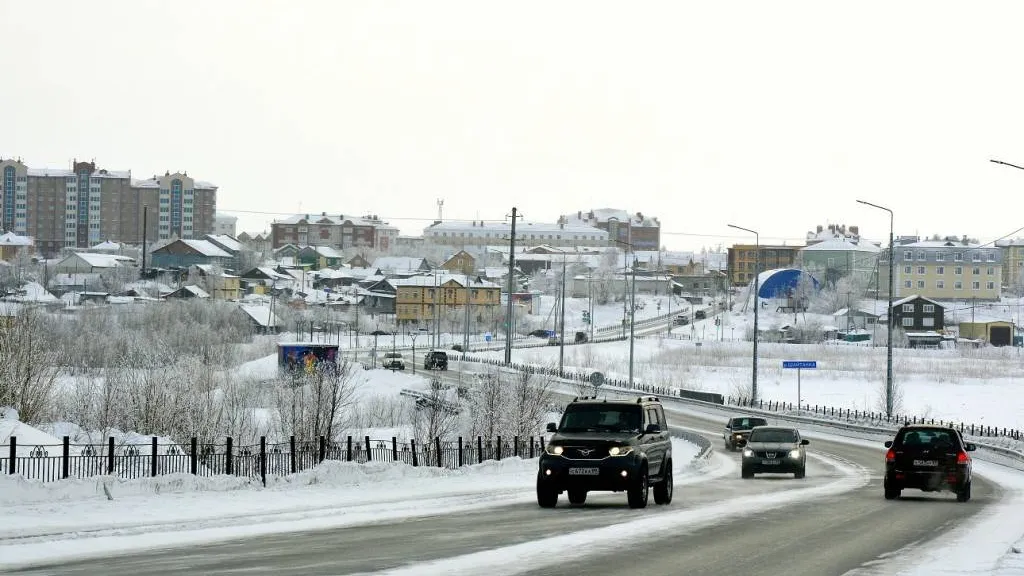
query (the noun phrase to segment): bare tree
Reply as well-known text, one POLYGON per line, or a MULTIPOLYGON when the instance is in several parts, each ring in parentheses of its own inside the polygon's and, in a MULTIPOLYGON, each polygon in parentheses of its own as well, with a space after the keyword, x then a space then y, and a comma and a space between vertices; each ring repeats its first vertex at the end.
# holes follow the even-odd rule
POLYGON ((511 430, 514 436, 525 437, 534 435, 542 424, 542 420, 553 397, 553 379, 547 375, 540 375, 524 372, 510 376, 513 380, 511 388, 511 430))
POLYGON ((452 389, 443 387, 440 381, 436 380, 432 383, 430 391, 426 397, 417 399, 413 416, 413 426, 415 435, 424 441, 432 440, 436 438, 447 439, 457 430, 459 419, 459 410, 457 400, 452 398, 452 389))
POLYGON ((469 426, 470 435, 491 438, 501 435, 505 428, 506 405, 505 383, 498 368, 492 368, 477 375, 477 380, 468 388, 469 426))
POLYGON ((11 406, 18 411, 21 419, 27 422, 37 422, 46 415, 52 401, 58 370, 58 352, 49 338, 41 314, 34 309, 26 308, 6 322, 0 320, 0 406, 11 406))
POLYGON ((282 437, 294 436, 302 441, 312 441, 322 436, 330 440, 335 440, 348 423, 345 419, 347 410, 354 402, 354 372, 351 364, 345 359, 338 361, 336 365, 320 362, 312 372, 287 375, 276 382, 277 419, 279 431, 282 437))

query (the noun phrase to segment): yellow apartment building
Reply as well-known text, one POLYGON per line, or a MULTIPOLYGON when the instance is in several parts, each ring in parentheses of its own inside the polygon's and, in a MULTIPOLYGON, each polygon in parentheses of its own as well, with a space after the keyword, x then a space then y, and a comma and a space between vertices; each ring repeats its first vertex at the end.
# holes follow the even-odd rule
MULTIPOLYGON (((728 263, 729 283, 734 286, 745 286, 754 279, 758 246, 753 244, 736 244, 728 248, 728 263)), ((803 246, 767 245, 760 245, 760 271, 791 267, 795 264, 803 246)))
MULTIPOLYGON (((954 241, 921 241, 895 246, 896 258, 894 262, 894 299, 916 294, 934 300, 998 300, 1001 294, 1002 272, 1002 251, 999 247, 954 241)), ((881 254, 878 270, 880 296, 888 296, 888 249, 881 254)))
POLYGON ((467 301, 471 307, 469 312, 479 320, 490 319, 496 314, 500 314, 501 302, 501 290, 500 285, 471 276, 461 275, 447 273, 427 276, 416 276, 404 279, 390 279, 386 281, 395 288, 395 310, 398 322, 417 322, 434 320, 439 313, 443 317, 450 312, 463 311, 467 301))

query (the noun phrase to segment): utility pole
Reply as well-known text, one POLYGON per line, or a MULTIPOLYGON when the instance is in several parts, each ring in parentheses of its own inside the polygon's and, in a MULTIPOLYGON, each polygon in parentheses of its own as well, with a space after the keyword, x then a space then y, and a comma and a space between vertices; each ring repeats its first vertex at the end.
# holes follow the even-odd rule
POLYGON ((145 279, 145 275, 147 260, 147 240, 146 236, 148 229, 148 206, 144 206, 143 213, 143 238, 142 263, 141 276, 145 279))
POLYGON ((470 333, 471 303, 470 278, 468 273, 466 274, 465 299, 464 305, 465 307, 465 320, 463 342, 463 353, 469 353, 470 338, 469 333, 470 333))
POLYGON ((564 350, 566 334, 565 333, 565 301, 566 279, 566 259, 563 252, 563 260, 561 284, 560 328, 559 329, 560 338, 559 343, 559 377, 562 377, 564 373, 564 350))
POLYGON ((511 214, 510 247, 508 279, 508 287, 506 321, 506 338, 504 363, 507 365, 511 363, 512 340, 513 336, 512 326, 513 310, 514 276, 515 260, 516 220, 522 216, 517 214, 517 208, 513 206, 511 214))
POLYGON ((636 271, 634 264, 631 271, 632 279, 632 283, 630 299, 629 339, 629 383, 631 389, 634 383, 634 333, 635 315, 636 271))
POLYGON ((760 257, 760 253, 759 232, 730 224, 728 226, 733 228, 751 233, 755 235, 755 261, 753 298, 754 312, 753 335, 753 347, 751 400, 756 402, 757 396, 758 367, 759 313, 760 305, 758 301, 759 291, 760 257))

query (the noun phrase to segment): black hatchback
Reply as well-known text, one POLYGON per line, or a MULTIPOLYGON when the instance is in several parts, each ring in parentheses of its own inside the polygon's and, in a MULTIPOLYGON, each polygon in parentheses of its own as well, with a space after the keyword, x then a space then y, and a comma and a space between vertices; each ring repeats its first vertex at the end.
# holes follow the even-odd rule
POLYGON ((424 368, 428 370, 437 370, 444 371, 448 369, 448 356, 446 352, 437 350, 432 350, 426 354, 424 361, 424 368))
POLYGON ((968 453, 976 450, 976 445, 965 442, 959 430, 948 427, 921 425, 907 425, 900 429, 893 440, 884 442, 888 450, 885 457, 884 496, 890 500, 899 498, 903 489, 912 488, 927 492, 950 491, 956 493, 958 502, 967 502, 971 496, 972 472, 972 460, 968 453))

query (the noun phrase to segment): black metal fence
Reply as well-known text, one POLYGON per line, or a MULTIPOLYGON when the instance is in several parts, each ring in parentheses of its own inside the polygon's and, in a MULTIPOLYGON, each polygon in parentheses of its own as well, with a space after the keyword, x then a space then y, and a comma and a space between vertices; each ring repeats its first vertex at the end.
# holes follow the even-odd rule
POLYGON ((267 476, 282 476, 307 470, 326 460, 362 463, 371 462, 403 463, 414 466, 434 466, 452 469, 510 457, 532 458, 539 455, 545 444, 544 437, 476 439, 444 441, 438 438, 425 442, 399 442, 394 436, 389 440, 347 437, 341 442, 329 442, 322 436, 316 441, 299 441, 293 437, 286 443, 268 443, 262 436, 258 445, 234 446, 232 437, 221 444, 200 443, 193 437, 188 445, 160 444, 155 436, 149 444, 117 444, 112 436, 105 444, 74 445, 66 435, 61 446, 31 445, 26 456, 24 446, 19 448, 16 437, 12 436, 6 446, 0 444, 0 473, 19 474, 28 479, 48 482, 71 478, 84 478, 107 475, 130 479, 180 473, 202 476, 230 475, 259 479, 265 487, 267 476))

